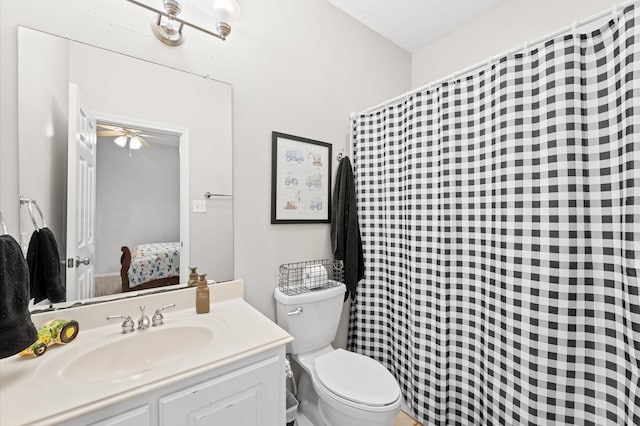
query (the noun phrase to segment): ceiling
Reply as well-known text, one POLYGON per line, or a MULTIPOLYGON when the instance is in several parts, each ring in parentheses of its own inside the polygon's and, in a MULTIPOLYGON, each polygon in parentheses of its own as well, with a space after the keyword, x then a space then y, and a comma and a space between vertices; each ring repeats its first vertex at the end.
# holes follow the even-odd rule
POLYGON ((470 21, 486 13, 509 0, 327 0, 327 1, 370 28, 409 52, 413 53, 470 21))
MULTIPOLYGON (((180 134, 177 134, 170 132, 137 126, 127 125, 115 122, 110 122, 103 120, 98 120, 98 124, 104 124, 119 127, 126 127, 142 131, 142 135, 146 142, 147 142, 151 145, 155 144, 168 146, 179 147, 180 143, 180 134)), ((116 138, 112 136, 99 136, 98 139, 105 138, 104 140, 112 140, 116 138)))

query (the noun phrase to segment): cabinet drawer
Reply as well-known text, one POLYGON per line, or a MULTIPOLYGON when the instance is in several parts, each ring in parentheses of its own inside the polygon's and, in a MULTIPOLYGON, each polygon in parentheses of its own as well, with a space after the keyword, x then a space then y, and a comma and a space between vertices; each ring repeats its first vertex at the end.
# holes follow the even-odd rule
POLYGON ((234 371, 221 376, 167 395, 159 399, 159 425, 164 426, 187 425, 193 426, 212 425, 257 426, 278 424, 285 407, 281 407, 280 388, 284 382, 284 373, 281 369, 278 355, 234 371))
POLYGON ((90 424, 89 426, 142 426, 151 424, 150 417, 150 405, 145 405, 140 407, 120 413, 120 414, 90 424))

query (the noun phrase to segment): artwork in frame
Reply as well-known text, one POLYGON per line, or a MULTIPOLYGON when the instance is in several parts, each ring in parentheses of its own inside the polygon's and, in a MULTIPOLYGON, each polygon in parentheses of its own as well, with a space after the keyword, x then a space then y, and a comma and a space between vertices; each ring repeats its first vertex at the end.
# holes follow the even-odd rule
POLYGON ((331 201, 330 197, 331 185, 331 164, 332 146, 331 144, 273 131, 272 136, 272 181, 271 224, 309 223, 330 223, 331 201))

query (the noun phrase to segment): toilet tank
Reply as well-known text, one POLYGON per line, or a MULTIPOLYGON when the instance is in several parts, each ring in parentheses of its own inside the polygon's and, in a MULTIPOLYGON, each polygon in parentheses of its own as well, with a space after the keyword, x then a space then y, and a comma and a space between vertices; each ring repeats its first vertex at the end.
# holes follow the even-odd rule
POLYGON ((288 295, 276 288, 275 294, 277 313, 277 323, 296 339, 288 344, 287 351, 293 354, 301 354, 325 347, 331 344, 335 338, 341 314, 345 291, 345 286, 342 284, 333 288, 313 290, 299 295, 288 295))

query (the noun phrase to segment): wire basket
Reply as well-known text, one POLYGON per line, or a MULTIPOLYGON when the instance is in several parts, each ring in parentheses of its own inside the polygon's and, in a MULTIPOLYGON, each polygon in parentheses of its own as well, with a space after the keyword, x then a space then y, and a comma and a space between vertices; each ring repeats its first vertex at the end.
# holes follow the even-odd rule
POLYGON ((344 268, 343 261, 339 260, 324 259, 283 264, 279 266, 279 290, 288 295, 295 295, 317 290, 340 286, 344 281, 344 268))

